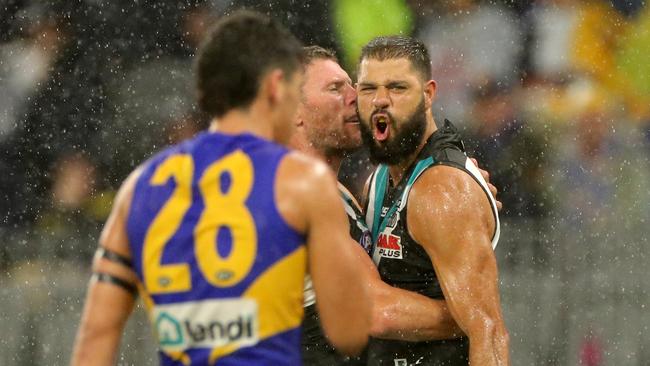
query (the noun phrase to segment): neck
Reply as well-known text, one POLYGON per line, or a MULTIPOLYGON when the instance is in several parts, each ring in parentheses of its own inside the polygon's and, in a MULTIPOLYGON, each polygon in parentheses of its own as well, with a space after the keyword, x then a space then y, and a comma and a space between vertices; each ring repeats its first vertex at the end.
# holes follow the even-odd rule
POLYGON ((327 163, 327 164, 331 169, 334 173, 338 173, 339 168, 340 170, 341 163, 344 157, 341 153, 337 152, 328 153, 327 151, 316 149, 311 143, 305 142, 304 144, 300 144, 300 146, 293 146, 298 150, 309 155, 317 158, 327 163))
POLYGON ((342 161, 345 156, 341 151, 337 150, 329 151, 326 149, 319 149, 315 147, 313 143, 310 143, 304 130, 299 127, 294 133, 290 142, 289 146, 294 149, 311 156, 317 158, 322 161, 326 162, 334 173, 338 173, 342 161))
POLYGON ((212 133, 217 131, 226 134, 235 134, 249 133, 258 137, 270 140, 274 140, 273 124, 266 118, 262 117, 263 115, 254 104, 247 109, 234 109, 229 111, 220 118, 214 118, 211 123, 209 129, 212 133))
POLYGON ((420 152, 424 147, 426 143, 429 138, 437 129, 436 125, 431 112, 427 112, 427 126, 423 135, 423 139, 421 140, 418 147, 415 152, 405 159, 399 163, 394 165, 389 165, 389 173, 393 182, 396 186, 401 180, 403 176, 406 171, 414 162, 420 152))

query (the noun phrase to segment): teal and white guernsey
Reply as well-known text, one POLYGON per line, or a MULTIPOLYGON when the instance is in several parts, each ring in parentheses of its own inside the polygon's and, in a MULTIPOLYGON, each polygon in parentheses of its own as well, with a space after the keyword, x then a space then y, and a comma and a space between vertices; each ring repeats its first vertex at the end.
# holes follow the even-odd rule
MULTIPOLYGON (((443 292, 428 254, 408 233, 406 221, 406 209, 410 191, 412 186, 426 169, 439 165, 445 165, 459 169, 470 175, 483 189, 492 208, 496 223, 491 246, 496 247, 500 233, 500 226, 496 202, 479 170, 465 154, 463 144, 454 126, 446 119, 444 127, 432 134, 413 165, 407 170, 402 180, 395 187, 391 187, 388 167, 381 164, 371 176, 366 209, 366 221, 372 237, 371 255, 383 281, 393 286, 416 292, 434 299, 444 299, 443 292)), ((369 343, 368 364, 377 365, 468 365, 468 343, 465 338, 452 340, 424 342, 407 342, 373 339, 369 343)))

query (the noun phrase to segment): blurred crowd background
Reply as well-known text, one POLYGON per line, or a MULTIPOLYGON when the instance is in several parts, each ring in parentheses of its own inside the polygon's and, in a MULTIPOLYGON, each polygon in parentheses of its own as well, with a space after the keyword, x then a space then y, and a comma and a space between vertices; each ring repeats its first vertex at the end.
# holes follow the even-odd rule
MULTIPOLYGON (((90 263, 102 225, 119 184, 139 162, 168 145, 190 137, 209 123, 194 105, 192 58, 206 29, 222 15, 242 6, 276 16, 306 44, 316 44, 334 49, 352 76, 361 46, 375 35, 396 33, 418 37, 429 47, 438 93, 434 114, 438 123, 450 118, 464 133, 468 150, 490 173, 503 201, 501 241, 496 251, 500 272, 503 311, 510 331, 513 365, 650 365, 650 289, 648 228, 650 221, 650 7, 641 0, 521 0, 504 1, 454 0, 284 0, 256 1, 70 0, 66 1, 2 0, 0 10, 0 273, 0 365, 67 365, 82 306, 90 263)), ((138 308, 123 343, 120 364, 154 365, 157 359, 143 311, 138 308)), ((344 166, 342 179, 357 186, 368 172, 362 151, 344 166)))

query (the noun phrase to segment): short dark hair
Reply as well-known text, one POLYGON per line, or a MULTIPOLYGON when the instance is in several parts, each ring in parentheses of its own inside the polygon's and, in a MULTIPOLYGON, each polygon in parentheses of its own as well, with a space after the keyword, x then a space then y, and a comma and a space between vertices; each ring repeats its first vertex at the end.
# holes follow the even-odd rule
POLYGON ((409 60, 416 71, 418 71, 425 80, 429 80, 432 78, 431 69, 431 60, 427 49, 422 42, 412 37, 396 36, 381 36, 373 39, 363 47, 361 52, 360 61, 367 59, 376 59, 381 61, 391 59, 405 58, 409 60))
POLYGON ((274 20, 261 14, 249 11, 238 11, 223 18, 210 30, 200 49, 196 63, 196 71, 198 95, 198 103, 201 109, 212 117, 220 117, 231 109, 248 107, 257 94, 261 80, 272 68, 281 68, 289 78, 300 66, 302 45, 288 30, 274 20))
POLYGON ((315 45, 309 46, 303 46, 302 51, 301 62, 303 67, 305 67, 311 63, 316 60, 331 60, 338 63, 338 59, 336 56, 334 51, 315 45))

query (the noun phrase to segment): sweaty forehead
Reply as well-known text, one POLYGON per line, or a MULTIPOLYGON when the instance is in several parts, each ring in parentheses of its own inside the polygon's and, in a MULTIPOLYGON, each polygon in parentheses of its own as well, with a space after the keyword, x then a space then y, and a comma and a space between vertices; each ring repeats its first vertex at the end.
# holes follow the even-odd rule
POLYGON ((411 62, 406 58, 389 59, 381 60, 373 58, 364 58, 359 65, 358 80, 359 83, 374 83, 383 84, 389 81, 393 82, 402 80, 405 81, 413 81, 418 80, 418 76, 417 72, 412 66, 411 62))
POLYGON ((305 70, 305 85, 312 85, 317 87, 326 85, 333 82, 343 81, 344 82, 350 82, 350 76, 341 68, 339 64, 332 60, 326 59, 317 59, 308 64, 305 70))

